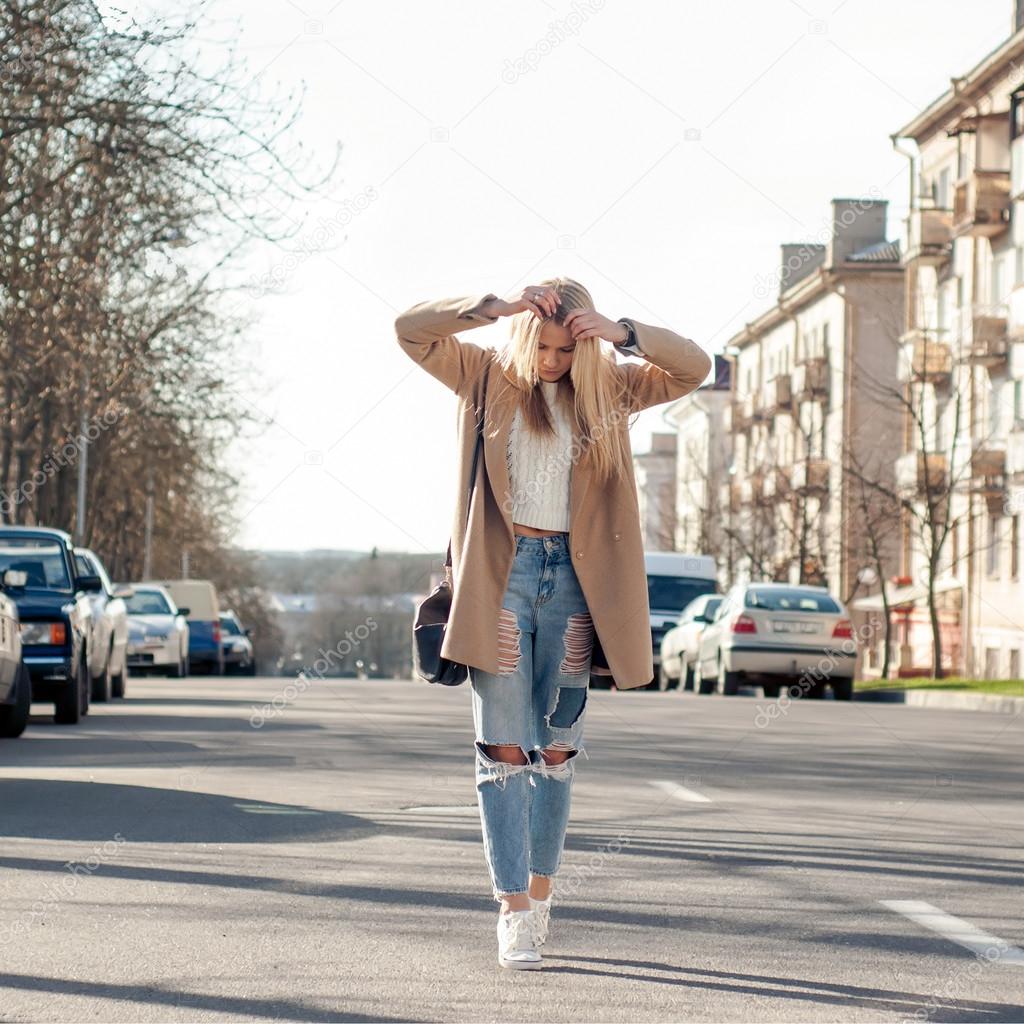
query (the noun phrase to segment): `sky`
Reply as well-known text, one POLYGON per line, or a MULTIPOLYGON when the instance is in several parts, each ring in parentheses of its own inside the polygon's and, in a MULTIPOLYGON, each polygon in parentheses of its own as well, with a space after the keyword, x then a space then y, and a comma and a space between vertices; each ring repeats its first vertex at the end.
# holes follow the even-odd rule
MULTIPOLYGON (((774 301, 780 243, 826 240, 831 198, 880 195, 889 200, 889 238, 900 238, 908 197, 907 162, 888 137, 1010 34, 1013 0, 799 0, 736 0, 730 3, 627 0, 443 0, 268 0, 260 4, 212 0, 196 58, 214 62, 229 37, 267 95, 305 89, 296 135, 314 166, 327 164, 340 143, 341 163, 329 191, 291 210, 302 245, 254 247, 242 275, 274 286, 251 289, 247 310, 256 320, 246 335, 240 397, 268 427, 232 450, 229 465, 244 478, 238 544, 250 548, 444 551, 455 506, 457 397, 406 357, 395 341, 394 318, 411 305, 428 299, 494 293, 508 299, 545 277, 563 273, 587 284, 601 313, 669 327, 713 352, 774 301)), ((648 450, 651 431, 669 431, 662 406, 643 412, 631 435, 634 453, 648 450)), ((488 346, 505 342, 507 319, 462 336, 488 346)))

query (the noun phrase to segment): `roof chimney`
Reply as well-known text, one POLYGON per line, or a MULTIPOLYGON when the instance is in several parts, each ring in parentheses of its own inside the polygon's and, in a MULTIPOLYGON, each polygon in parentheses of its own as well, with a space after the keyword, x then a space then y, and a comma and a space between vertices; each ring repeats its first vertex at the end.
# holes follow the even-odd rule
POLYGON ((827 266, 833 267, 843 263, 853 254, 878 243, 885 243, 887 200, 860 198, 856 199, 832 199, 832 231, 828 246, 827 266))
POLYGON ((781 256, 779 278, 779 292, 780 296, 797 283, 810 274, 824 263, 826 252, 825 245, 817 243, 783 243, 780 248, 781 256))

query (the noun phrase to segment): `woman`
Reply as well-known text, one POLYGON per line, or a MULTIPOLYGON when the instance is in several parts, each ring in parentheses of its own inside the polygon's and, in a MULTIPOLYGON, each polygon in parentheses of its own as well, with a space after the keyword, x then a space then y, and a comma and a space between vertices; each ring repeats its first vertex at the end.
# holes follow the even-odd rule
POLYGON ((476 781, 485 852, 495 900, 501 904, 497 925, 499 965, 520 970, 541 967, 539 947, 546 941, 553 883, 564 846, 576 756, 583 750, 582 733, 596 638, 618 689, 647 685, 654 673, 643 551, 628 429, 629 414, 683 396, 703 383, 712 361, 695 343, 672 332, 628 318, 613 321, 597 312, 589 291, 572 279, 558 278, 527 287, 516 301, 504 301, 493 294, 420 303, 395 320, 399 344, 415 361, 461 396, 459 499, 452 535, 453 600, 441 656, 469 665, 476 744, 476 781), (511 340, 500 352, 455 338, 456 333, 512 316, 511 340), (464 510, 478 423, 483 419, 483 454, 468 515, 464 510), (645 360, 647 365, 620 364, 602 341, 645 360))

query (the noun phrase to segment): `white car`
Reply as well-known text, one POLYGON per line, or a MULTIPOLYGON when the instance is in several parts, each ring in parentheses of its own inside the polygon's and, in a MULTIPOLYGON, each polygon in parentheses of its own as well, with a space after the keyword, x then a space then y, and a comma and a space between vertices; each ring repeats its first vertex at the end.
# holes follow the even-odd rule
POLYGON ((705 627, 712 619, 723 598, 721 594, 703 594, 692 601, 683 609, 677 625, 668 631, 662 639, 659 677, 659 688, 665 690, 677 687, 687 690, 694 690, 694 668, 697 656, 699 639, 705 627))
POLYGON ((167 589, 157 584, 139 583, 133 585, 134 595, 128 600, 129 632, 128 663, 134 674, 153 670, 164 672, 173 678, 183 678, 188 674, 189 628, 186 618, 189 608, 178 608, 167 589))
POLYGON ((125 601, 132 593, 131 588, 112 584, 101 561, 90 549, 75 547, 74 552, 78 580, 88 599, 92 609, 91 633, 88 648, 88 667, 91 680, 91 701, 101 702, 124 696, 127 665, 128 622, 125 601))
POLYGON ((792 695, 822 697, 827 683, 838 700, 852 699, 856 646, 850 619, 843 604, 821 587, 775 583, 747 583, 734 586, 720 603, 714 618, 701 635, 695 672, 695 685, 700 693, 736 694, 744 682, 762 685, 765 697, 777 697, 783 685, 788 685, 792 695))

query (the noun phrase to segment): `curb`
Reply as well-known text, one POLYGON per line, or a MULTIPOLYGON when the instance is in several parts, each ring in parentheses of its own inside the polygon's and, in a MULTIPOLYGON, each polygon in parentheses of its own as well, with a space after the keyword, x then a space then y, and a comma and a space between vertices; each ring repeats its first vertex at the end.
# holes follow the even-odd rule
POLYGON ((889 703, 899 703, 914 706, 947 709, 969 710, 1016 715, 1024 712, 1024 697, 971 693, 962 693, 923 689, 884 689, 854 692, 854 700, 889 703))

